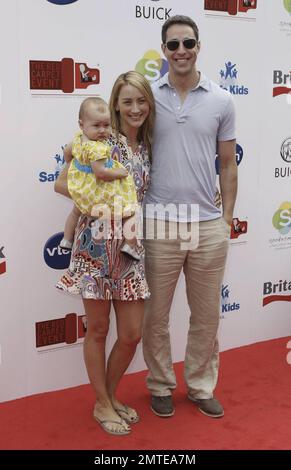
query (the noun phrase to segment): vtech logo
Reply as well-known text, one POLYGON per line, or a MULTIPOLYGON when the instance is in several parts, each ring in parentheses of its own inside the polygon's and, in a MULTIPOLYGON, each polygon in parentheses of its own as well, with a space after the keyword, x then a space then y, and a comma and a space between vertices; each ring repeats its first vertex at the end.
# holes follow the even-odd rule
POLYGON ((70 258, 71 252, 60 248, 59 244, 64 235, 63 232, 59 232, 48 239, 44 247, 43 255, 45 262, 50 268, 55 269, 64 269, 68 268, 70 262, 70 258))
POLYGON ((51 3, 58 5, 65 5, 73 3, 79 0, 47 0, 51 3))

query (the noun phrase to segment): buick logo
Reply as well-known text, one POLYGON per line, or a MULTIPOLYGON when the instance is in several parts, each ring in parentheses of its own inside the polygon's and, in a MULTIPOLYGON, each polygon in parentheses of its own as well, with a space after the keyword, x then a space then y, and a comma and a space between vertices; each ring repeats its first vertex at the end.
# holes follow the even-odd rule
POLYGON ((286 139, 285 139, 281 147, 280 154, 283 160, 288 163, 291 163, 291 139, 290 137, 286 139))

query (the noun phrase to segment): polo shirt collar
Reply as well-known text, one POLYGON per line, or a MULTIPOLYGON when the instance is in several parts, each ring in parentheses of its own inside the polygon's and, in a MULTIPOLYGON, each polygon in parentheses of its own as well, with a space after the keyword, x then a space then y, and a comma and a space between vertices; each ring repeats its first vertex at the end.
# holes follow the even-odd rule
MULTIPOLYGON (((200 87, 208 91, 210 90, 210 82, 208 78, 202 73, 200 73, 200 79, 198 84, 195 89, 199 88, 200 87)), ((161 88, 166 85, 172 88, 172 87, 169 82, 169 73, 167 72, 159 81, 159 88, 161 88)))

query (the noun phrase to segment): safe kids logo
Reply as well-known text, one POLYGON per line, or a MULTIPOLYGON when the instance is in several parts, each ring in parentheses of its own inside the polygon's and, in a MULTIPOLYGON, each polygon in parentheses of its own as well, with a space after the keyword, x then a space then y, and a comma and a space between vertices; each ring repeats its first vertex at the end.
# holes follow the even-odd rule
POLYGON ((263 307, 273 302, 278 301, 286 301, 291 302, 291 282, 286 280, 280 280, 276 283, 269 281, 264 283, 263 288, 263 307))
POLYGON ((61 146, 62 151, 60 154, 58 153, 52 156, 55 162, 55 167, 53 172, 49 172, 43 171, 40 172, 38 178, 41 183, 51 182, 55 182, 57 178, 62 170, 65 164, 65 161, 63 151, 65 147, 61 146))
POLYGON ((284 7, 287 12, 291 15, 291 0, 283 0, 284 7))
POLYGON ((228 284, 226 285, 223 284, 221 290, 221 318, 225 318, 225 313, 236 311, 240 309, 240 304, 234 301, 230 301, 230 289, 228 284))
MULTIPOLYGON (((76 64, 72 58, 64 58, 59 61, 35 60, 29 60, 30 87, 32 94, 52 94, 52 92, 65 93, 73 93, 75 89, 82 90, 82 95, 90 85, 96 85, 100 83, 100 72, 98 68, 89 68, 85 62, 76 62, 76 64)), ((92 89, 89 93, 92 94, 92 89)))
MULTIPOLYGON (((168 19, 171 15, 172 8, 150 5, 152 6, 144 6, 136 5, 135 8, 135 17, 139 19, 141 18, 149 20, 155 20, 155 19, 164 21, 168 19)), ((155 2, 160 0, 151 0, 155 2)))
POLYGON ((204 0, 204 10, 219 12, 224 12, 230 15, 236 15, 239 13, 246 13, 250 10, 253 10, 257 8, 257 0, 204 0))
POLYGON ((55 234, 47 240, 44 247, 43 254, 45 262, 50 268, 59 270, 68 268, 70 261, 71 251, 60 248, 59 244, 63 237, 63 231, 55 234))
POLYGON ((230 92, 231 94, 236 95, 245 95, 249 94, 249 92, 248 88, 243 85, 239 85, 237 82, 238 75, 238 71, 235 64, 228 60, 225 64, 225 68, 220 70, 220 87, 230 92))
POLYGON ((149 82, 153 82, 158 80, 164 75, 168 72, 169 67, 168 66, 168 62, 160 56, 158 52, 154 50, 148 50, 135 66, 135 70, 143 75, 149 82))
MULTIPOLYGON (((243 158, 244 152, 242 147, 237 143, 236 144, 236 162, 237 166, 239 166, 243 158)), ((219 161, 218 157, 216 157, 215 162, 216 172, 218 176, 219 174, 219 161)))
POLYGON ((85 315, 78 315, 75 313, 69 313, 63 318, 54 319, 35 323, 36 348, 51 346, 66 343, 64 344, 70 345, 79 342, 78 339, 84 338, 86 331, 86 319, 85 315))
POLYGON ((4 251, 4 246, 0 247, 0 275, 6 273, 6 261, 4 251))
MULTIPOLYGON (((281 70, 274 70, 273 73, 273 97, 276 97, 280 95, 285 94, 291 96, 291 71, 285 73, 281 70)), ((290 101, 291 103, 291 98, 290 101)))
POLYGON ((278 209, 273 216, 272 221, 272 223, 274 227, 280 234, 285 235, 290 232, 291 228, 291 202, 286 201, 281 204, 278 209))

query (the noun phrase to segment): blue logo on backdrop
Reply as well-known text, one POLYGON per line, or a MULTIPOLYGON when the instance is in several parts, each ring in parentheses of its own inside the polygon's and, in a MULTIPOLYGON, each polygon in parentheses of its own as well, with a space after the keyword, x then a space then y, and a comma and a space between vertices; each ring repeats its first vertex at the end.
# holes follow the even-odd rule
POLYGON ((221 290, 221 318, 225 318, 224 313, 240 310, 240 304, 235 302, 230 301, 230 290, 229 285, 222 285, 221 290))
POLYGON ((59 5, 65 5, 73 3, 77 1, 78 0, 47 0, 51 3, 59 5))
MULTIPOLYGON (((239 166, 243 158, 243 151, 242 147, 238 144, 236 144, 236 160, 237 166, 239 166)), ((216 172, 218 176, 219 174, 219 162, 218 157, 216 157, 215 162, 216 172)))
POLYGON ((236 95, 247 95, 249 92, 248 88, 243 85, 241 85, 237 84, 237 81, 238 71, 236 68, 236 64, 234 64, 230 61, 229 61, 225 63, 225 68, 220 70, 220 87, 230 92, 231 94, 236 95))
POLYGON ((64 234, 63 232, 59 232, 48 239, 44 247, 43 253, 45 262, 50 268, 55 269, 64 269, 68 268, 70 261, 71 251, 66 250, 59 248, 59 244, 64 234))
MULTIPOLYGON (((55 160, 55 168, 53 173, 50 173, 45 171, 41 171, 38 178, 40 183, 50 182, 54 182, 57 178, 59 174, 62 170, 65 164, 64 154, 56 154, 52 156, 55 160)), ((64 150, 64 148, 62 145, 62 150, 64 150)))

